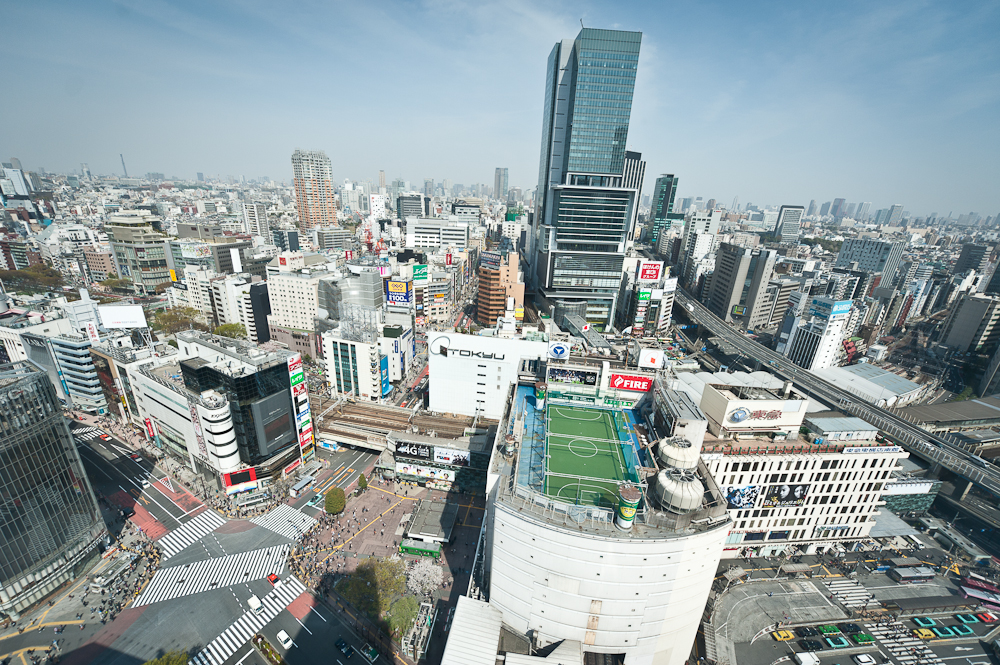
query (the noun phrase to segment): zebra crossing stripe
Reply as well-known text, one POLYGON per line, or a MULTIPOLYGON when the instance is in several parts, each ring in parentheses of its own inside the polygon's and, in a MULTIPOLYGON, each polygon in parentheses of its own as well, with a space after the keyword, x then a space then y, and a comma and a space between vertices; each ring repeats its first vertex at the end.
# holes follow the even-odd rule
POLYGON ((157 541, 164 554, 164 560, 176 554, 225 523, 224 519, 212 510, 205 510, 187 523, 157 541))
POLYGON ((221 665, 249 640, 253 635, 270 622, 284 609, 307 590, 296 578, 291 577, 278 583, 271 592, 262 599, 262 610, 260 616, 248 610, 224 631, 190 660, 188 665, 221 665))
POLYGON ((292 508, 286 504, 282 504, 263 515, 249 521, 292 540, 296 540, 316 524, 316 520, 292 508))
POLYGON ((137 607, 222 588, 237 584, 261 579, 272 573, 276 573, 286 557, 289 549, 289 545, 281 545, 219 558, 205 560, 182 566, 167 567, 158 571, 141 595, 135 600, 132 606, 137 607))

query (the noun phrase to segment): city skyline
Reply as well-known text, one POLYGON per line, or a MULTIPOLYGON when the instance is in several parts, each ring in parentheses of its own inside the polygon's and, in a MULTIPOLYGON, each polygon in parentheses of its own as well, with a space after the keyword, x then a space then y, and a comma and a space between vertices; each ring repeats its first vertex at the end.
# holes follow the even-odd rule
POLYGON ((553 41, 587 26, 644 32, 628 147, 647 159, 646 194, 659 173, 675 173, 682 179, 679 195, 799 206, 840 196, 882 208, 899 201, 914 214, 998 213, 1000 197, 991 183, 996 179, 998 56, 990 46, 999 20, 996 6, 942 4, 862 6, 749 8, 733 4, 671 7, 651 13, 652 4, 629 7, 568 3, 544 9, 515 2, 478 5, 429 3, 379 10, 363 7, 263 9, 159 3, 134 6, 21 5, 8 8, 11 25, 45 25, 48 38, 44 49, 16 29, 3 47, 15 87, 23 92, 17 105, 4 107, 8 132, 0 154, 19 156, 26 166, 68 173, 86 161, 95 173, 119 173, 121 152, 132 174, 157 171, 194 180, 195 172, 291 180, 289 156, 295 147, 328 152, 335 180, 401 176, 417 184, 427 177, 488 184, 498 163, 510 167, 510 184, 529 191, 536 180, 545 57, 553 41), (374 77, 384 80, 385 94, 369 92, 374 77), (405 109, 391 102, 399 94, 407 95, 405 109), (937 187, 926 187, 930 170, 937 187))

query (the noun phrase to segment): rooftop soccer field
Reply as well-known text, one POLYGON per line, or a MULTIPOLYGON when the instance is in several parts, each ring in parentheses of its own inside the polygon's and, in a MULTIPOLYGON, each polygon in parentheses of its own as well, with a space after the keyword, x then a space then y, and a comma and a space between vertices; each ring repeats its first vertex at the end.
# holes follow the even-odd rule
POLYGON ((562 405, 549 404, 546 408, 546 460, 544 493, 553 498, 575 504, 611 507, 617 503, 617 488, 622 481, 637 481, 623 450, 622 441, 627 439, 627 423, 617 411, 562 405))

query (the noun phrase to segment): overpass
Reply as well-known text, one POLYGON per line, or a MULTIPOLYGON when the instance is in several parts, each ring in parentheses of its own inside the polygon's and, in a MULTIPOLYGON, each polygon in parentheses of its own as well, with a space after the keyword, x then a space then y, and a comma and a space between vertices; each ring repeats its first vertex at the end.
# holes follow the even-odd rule
POLYGON ((736 328, 722 320, 684 290, 678 287, 674 302, 683 307, 688 318, 705 327, 716 336, 730 344, 746 357, 767 365, 769 369, 844 412, 862 419, 876 426, 889 437, 910 452, 936 464, 1000 497, 1000 469, 969 452, 950 437, 932 434, 892 411, 880 408, 866 402, 857 395, 833 384, 792 363, 788 359, 747 337, 736 328))

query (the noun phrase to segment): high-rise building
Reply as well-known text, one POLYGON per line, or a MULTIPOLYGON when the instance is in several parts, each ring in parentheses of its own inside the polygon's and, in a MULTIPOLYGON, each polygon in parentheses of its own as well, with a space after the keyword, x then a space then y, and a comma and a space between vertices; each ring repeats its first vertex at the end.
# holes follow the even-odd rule
POLYGON ((744 328, 749 329, 768 323, 773 307, 768 307, 767 290, 772 276, 777 254, 774 250, 755 248, 746 248, 730 243, 721 243, 716 258, 716 268, 711 280, 711 287, 708 292, 707 306, 723 320, 739 322, 744 328))
POLYGON ((626 151, 623 174, 622 187, 636 191, 631 210, 631 218, 629 226, 627 247, 631 247, 635 239, 637 228, 639 205, 643 180, 645 175, 646 162, 641 159, 641 153, 630 151, 626 151))
POLYGON ((882 273, 882 278, 880 283, 890 285, 894 283, 904 247, 904 243, 885 241, 871 238, 857 239, 852 238, 845 241, 839 251, 835 266, 851 268, 853 263, 857 263, 856 270, 882 273))
POLYGON ((384 170, 379 170, 379 183, 380 193, 385 193, 384 190, 386 186, 386 178, 384 170))
POLYGON ((163 235, 154 230, 153 224, 162 222, 162 218, 152 215, 147 210, 129 210, 112 214, 104 229, 109 233, 118 277, 132 280, 134 294, 142 296, 154 293, 157 286, 170 280, 163 235))
POLYGON ((830 210, 830 214, 835 218, 842 218, 845 214, 845 204, 846 200, 843 198, 835 198, 833 202, 830 210))
POLYGON ((679 178, 672 174, 663 174, 657 178, 651 203, 651 211, 652 221, 650 237, 650 245, 656 246, 662 233, 670 229, 673 223, 683 221, 684 217, 683 212, 674 213, 674 202, 679 178))
POLYGON ((331 162, 324 151, 304 151, 296 148, 292 156, 292 163, 299 220, 302 229, 310 229, 317 226, 331 226, 337 224, 337 206, 334 194, 331 162))
POLYGON ((20 612, 36 604, 68 581, 79 578, 99 556, 98 546, 107 533, 95 496, 85 473, 52 384, 46 373, 29 361, 0 365, 0 534, 0 612, 14 620, 20 619, 20 612))
POLYGON ((821 217, 827 216, 830 212, 831 202, 826 202, 820 207, 820 211, 819 213, 821 217))
POLYGON ((269 224, 267 218, 267 205, 264 203, 255 202, 253 203, 243 203, 244 224, 247 233, 256 236, 260 236, 266 239, 270 238, 269 224))
POLYGON ((817 212, 817 205, 815 200, 811 200, 806 213, 807 216, 815 216, 817 212))
POLYGON ((297 230, 289 229, 273 229, 271 235, 273 242, 282 252, 286 251, 295 252, 300 250, 299 233, 297 230))
POLYGON ((839 366, 844 350, 842 346, 845 327, 851 315, 852 301, 837 301, 827 297, 812 297, 809 302, 807 316, 801 317, 788 316, 779 334, 778 352, 788 357, 792 363, 809 370, 816 370, 839 366), (787 340, 783 337, 788 327, 788 335, 787 340))
POLYGON ((961 253, 955 265, 954 274, 964 273, 970 270, 974 270, 980 274, 984 273, 989 263, 990 253, 990 249, 988 246, 971 243, 964 243, 962 247, 961 253))
POLYGON ((434 188, 434 180, 429 178, 424 180, 424 188, 423 192, 425 197, 432 197, 435 195, 434 188))
POLYGON ((581 314, 588 322, 601 329, 612 322, 620 287, 633 206, 637 204, 637 190, 625 187, 626 143, 642 33, 584 28, 575 39, 559 41, 549 55, 543 105, 542 141, 534 227, 531 236, 531 279, 540 309, 560 320, 566 313, 581 314))
POLYGON ((970 351, 978 353, 992 353, 1000 340, 1000 298, 986 295, 963 293, 960 299, 954 306, 943 326, 940 338, 944 345, 954 349, 959 353, 970 351))
POLYGON ((478 282, 476 318, 480 325, 491 327, 496 325, 498 317, 503 316, 507 309, 508 299, 513 297, 513 309, 523 307, 524 293, 524 285, 520 278, 518 254, 514 252, 482 252, 478 269, 478 282))
POLYGON ((779 210, 775 231, 780 238, 780 242, 785 243, 798 243, 799 237, 800 223, 805 210, 802 206, 782 205, 779 210))
POLYGON ((198 182, 203 182, 204 180, 204 175, 201 171, 196 173, 196 178, 198 182))
POLYGON ((893 204, 888 211, 888 217, 885 223, 888 227, 896 226, 901 222, 903 213, 903 208, 902 204, 893 204))
POLYGON ((858 206, 855 212, 855 218, 860 221, 864 221, 869 217, 872 203, 870 202, 861 202, 858 206))
POLYGON ((494 192, 494 198, 504 201, 507 200, 509 186, 508 175, 508 168, 504 167, 497 167, 495 171, 494 192))

